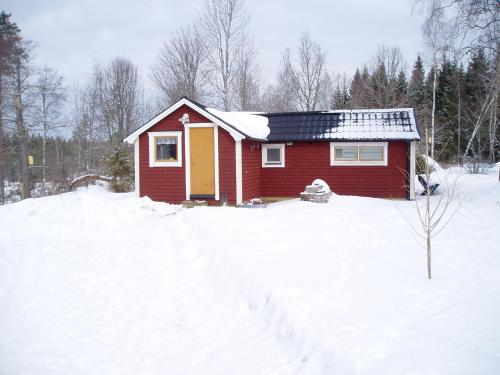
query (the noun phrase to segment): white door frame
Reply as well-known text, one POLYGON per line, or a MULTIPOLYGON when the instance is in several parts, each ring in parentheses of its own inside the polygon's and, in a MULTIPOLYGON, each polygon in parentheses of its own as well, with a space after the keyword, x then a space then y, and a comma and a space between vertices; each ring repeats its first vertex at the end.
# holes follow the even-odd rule
POLYGON ((184 125, 185 131, 185 178, 186 200, 190 200, 191 192, 191 188, 190 184, 191 180, 190 159, 190 128, 214 128, 214 157, 215 191, 215 200, 219 200, 219 157, 218 126, 213 123, 188 123, 184 125))

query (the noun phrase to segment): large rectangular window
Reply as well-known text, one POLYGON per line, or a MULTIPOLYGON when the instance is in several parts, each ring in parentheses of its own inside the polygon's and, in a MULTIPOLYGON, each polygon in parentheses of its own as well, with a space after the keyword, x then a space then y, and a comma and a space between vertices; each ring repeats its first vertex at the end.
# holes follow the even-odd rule
POLYGON ((262 144, 262 167, 285 167, 285 144, 262 144))
POLYGON ((162 132, 152 132, 148 133, 149 137, 149 151, 150 158, 149 163, 150 167, 178 167, 182 166, 182 132, 178 131, 166 131, 162 132))
POLYGON ((359 146, 358 151, 359 149, 359 161, 383 161, 384 159, 384 146, 359 146))
POLYGON ((387 154, 388 142, 368 142, 358 143, 336 142, 332 142, 330 145, 330 163, 332 166, 337 165, 363 165, 368 166, 372 165, 387 166, 387 154))

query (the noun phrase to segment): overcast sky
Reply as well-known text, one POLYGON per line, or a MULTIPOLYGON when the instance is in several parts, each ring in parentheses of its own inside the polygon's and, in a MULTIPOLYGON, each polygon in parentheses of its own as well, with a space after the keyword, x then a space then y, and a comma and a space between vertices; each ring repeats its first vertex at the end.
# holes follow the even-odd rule
MULTIPOLYGON (((59 70, 64 76, 68 85, 84 81, 95 61, 106 62, 116 56, 126 56, 138 65, 146 86, 150 88, 149 69, 162 45, 172 30, 195 21, 197 12, 204 0, 2 0, 2 9, 9 13, 21 29, 25 37, 37 43, 37 64, 46 64, 59 70)), ((279 66, 281 51, 287 47, 295 48, 302 32, 308 30, 312 38, 328 52, 327 61, 329 69, 339 73, 352 73, 372 56, 379 45, 399 46, 411 66, 419 52, 424 50, 420 29, 422 17, 412 11, 412 0, 247 0, 247 6, 251 16, 250 31, 259 52, 258 60, 265 80, 271 83, 279 66)))

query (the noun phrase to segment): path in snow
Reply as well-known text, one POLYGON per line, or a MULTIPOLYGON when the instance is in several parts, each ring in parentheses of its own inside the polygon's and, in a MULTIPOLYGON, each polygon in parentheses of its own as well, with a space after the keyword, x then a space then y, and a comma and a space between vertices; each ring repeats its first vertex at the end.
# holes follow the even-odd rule
POLYGON ((332 374, 496 374, 500 368, 500 331, 495 329, 500 321, 500 232, 500 185, 493 177, 465 176, 461 211, 434 244, 434 281, 425 280, 425 251, 418 247, 399 211, 412 218, 413 203, 364 198, 334 196, 327 206, 295 201, 263 209, 197 208, 189 210, 123 194, 110 194, 97 188, 0 207, 0 373, 68 374, 332 374))

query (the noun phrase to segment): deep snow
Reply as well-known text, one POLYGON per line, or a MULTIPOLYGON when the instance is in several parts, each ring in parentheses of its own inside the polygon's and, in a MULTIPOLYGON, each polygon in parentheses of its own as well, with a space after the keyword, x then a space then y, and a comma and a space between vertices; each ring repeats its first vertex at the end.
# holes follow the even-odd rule
POLYGON ((327 205, 295 201, 274 204, 265 209, 208 208, 184 209, 127 194, 112 194, 97 186, 53 197, 27 200, 0 208, 0 374, 415 374, 498 374, 500 370, 500 186, 497 176, 463 175, 461 179, 461 209, 441 235, 434 240, 434 280, 426 280, 425 250, 418 246, 401 214, 416 222, 415 203, 333 195, 327 205))

